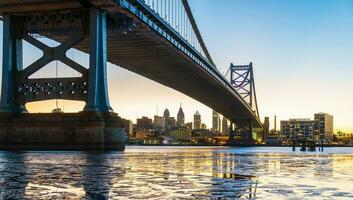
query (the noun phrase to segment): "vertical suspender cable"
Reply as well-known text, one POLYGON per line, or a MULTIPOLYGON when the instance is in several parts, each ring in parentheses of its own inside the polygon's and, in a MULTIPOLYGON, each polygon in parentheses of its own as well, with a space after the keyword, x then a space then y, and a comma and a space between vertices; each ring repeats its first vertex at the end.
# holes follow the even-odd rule
POLYGON ((196 22, 191 11, 190 4, 189 6, 188 0, 182 0, 183 5, 187 15, 189 19, 195 34, 198 41, 206 57, 211 64, 215 66, 215 65, 211 56, 203 40, 199 30, 197 26, 196 22))

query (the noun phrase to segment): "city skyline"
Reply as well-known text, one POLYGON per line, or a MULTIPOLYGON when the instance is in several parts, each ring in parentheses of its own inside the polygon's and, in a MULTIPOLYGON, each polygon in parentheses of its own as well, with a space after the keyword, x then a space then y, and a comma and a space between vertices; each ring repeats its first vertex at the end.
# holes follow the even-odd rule
MULTIPOLYGON (((335 131, 339 129, 346 132, 353 132, 353 127, 351 115, 353 109, 350 103, 353 99, 353 94, 349 92, 352 82, 349 75, 353 72, 353 61, 350 55, 353 40, 351 36, 353 31, 353 1, 330 1, 310 2, 301 0, 300 2, 279 1, 227 1, 227 7, 222 4, 215 4, 209 0, 201 1, 191 0, 190 4, 206 44, 220 70, 224 75, 230 63, 239 64, 246 64, 253 61, 261 121, 266 116, 272 117, 277 114, 279 120, 283 119, 303 117, 310 117, 312 113, 323 112, 330 113, 335 116, 335 131), (217 19, 209 16, 210 11, 221 13, 217 19), (338 77, 332 75, 336 68, 340 69, 338 77), (219 38, 222 38, 228 42, 219 42, 219 38), (214 30, 226 30, 221 33, 214 30)), ((123 117, 129 119, 137 119, 142 112, 151 118, 156 112, 154 108, 159 105, 161 114, 163 106, 169 108, 171 113, 177 113, 179 102, 183 103, 185 115, 185 121, 192 121, 192 117, 195 111, 199 111, 208 127, 212 126, 212 109, 183 94, 121 68, 108 64, 108 73, 110 101, 113 109, 123 117)), ((55 101, 29 103, 28 110, 34 112, 49 112, 55 107, 55 101)), ((40 56, 40 52, 26 44, 25 51, 24 62, 26 66, 40 56)), ((74 103, 66 101, 64 111, 80 111, 83 107, 83 103, 74 103)), ((75 59, 87 64, 87 57, 74 53, 75 59)), ((69 70, 59 69, 60 74, 75 74, 69 70)), ((54 70, 44 70, 42 74, 49 74, 54 70)), ((2 47, 2 24, 1 22, 0 35, 2 47)), ((52 69, 56 63, 51 63, 52 69)), ((2 56, 2 48, 0 54, 2 56)))

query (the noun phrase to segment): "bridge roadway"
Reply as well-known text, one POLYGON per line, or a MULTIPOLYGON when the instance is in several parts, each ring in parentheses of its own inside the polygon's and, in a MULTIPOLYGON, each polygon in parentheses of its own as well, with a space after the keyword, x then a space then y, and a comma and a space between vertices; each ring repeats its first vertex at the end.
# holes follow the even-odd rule
MULTIPOLYGON (((119 66, 174 89, 191 97, 205 104, 223 115, 230 120, 234 122, 238 120, 253 120, 253 127, 263 127, 259 119, 249 106, 215 67, 211 64, 178 35, 172 28, 150 10, 146 7, 144 7, 142 1, 130 0, 83 0, 79 1, 65 0, 2 0, 0 3, 0 14, 9 13, 72 9, 82 8, 92 6, 99 7, 107 11, 109 15, 108 20, 112 20, 113 16, 119 16, 124 15, 132 18, 135 27, 126 34, 114 32, 108 32, 107 40, 108 48, 107 56, 109 62, 119 66), (148 18, 147 23, 142 20, 145 16, 148 18), (165 30, 164 35, 159 32, 161 29, 165 30), (156 29, 151 27, 160 27, 156 29)), ((88 52, 88 39, 86 39, 75 47, 81 51, 88 52)), ((63 38, 53 38, 59 41, 63 38)))

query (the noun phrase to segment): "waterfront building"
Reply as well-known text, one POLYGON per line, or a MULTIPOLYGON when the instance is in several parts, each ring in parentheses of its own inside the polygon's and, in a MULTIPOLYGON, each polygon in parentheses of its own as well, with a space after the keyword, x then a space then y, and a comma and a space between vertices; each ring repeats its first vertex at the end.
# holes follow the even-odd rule
POLYGON ((185 122, 185 116, 181 105, 180 103, 180 107, 179 110, 177 114, 177 126, 184 126, 185 122))
POLYGON ((170 130, 169 130, 167 135, 178 140, 182 140, 184 141, 191 140, 192 134, 191 129, 187 129, 186 127, 177 127, 175 128, 174 128, 170 130))
POLYGON ((209 130, 205 129, 195 129, 193 130, 192 131, 192 141, 197 144, 208 144, 216 142, 214 140, 214 139, 216 135, 209 130))
POLYGON ((138 118, 137 121, 136 128, 139 129, 151 129, 152 127, 152 119, 151 119, 147 117, 143 116, 142 118, 138 118))
POLYGON ((314 126, 315 140, 318 141, 322 139, 326 140, 326 142, 331 143, 333 139, 333 116, 329 114, 319 112, 321 113, 318 113, 314 114, 314 120, 315 124, 314 126))
POLYGON ((307 118, 301 119, 297 119, 281 120, 281 132, 283 140, 292 140, 293 136, 297 139, 301 139, 312 140, 316 142, 321 142, 322 139, 326 143, 331 143, 333 140, 333 116, 326 113, 316 113, 313 120, 307 118))
POLYGON ((139 129, 140 130, 136 130, 135 133, 135 139, 138 140, 144 140, 148 138, 149 138, 150 133, 149 130, 139 129))
POLYGON ((228 121, 225 117, 223 117, 222 122, 222 134, 226 135, 229 134, 229 130, 228 121))
POLYGON ((221 125, 220 121, 220 117, 219 113, 215 112, 217 111, 212 110, 212 131, 215 132, 220 132, 221 125))
POLYGON ((194 115, 194 123, 193 123, 194 125, 194 129, 201 129, 201 124, 202 124, 201 120, 201 116, 199 112, 197 110, 196 113, 194 115))
POLYGON ((279 123, 281 123, 281 132, 284 138, 285 139, 290 141, 294 138, 295 140, 302 139, 310 140, 314 140, 314 130, 313 132, 314 126, 314 120, 312 120, 308 118, 297 118, 295 119, 283 120, 279 123))

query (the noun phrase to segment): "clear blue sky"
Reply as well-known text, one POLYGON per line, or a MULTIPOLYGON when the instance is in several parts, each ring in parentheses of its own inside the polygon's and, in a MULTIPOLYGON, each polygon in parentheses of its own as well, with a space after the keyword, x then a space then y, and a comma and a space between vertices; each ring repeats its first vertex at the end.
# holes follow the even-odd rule
MULTIPOLYGON (((221 72, 225 73, 230 63, 246 64, 252 61, 255 69, 255 79, 257 88, 260 113, 262 117, 277 114, 280 119, 286 119, 292 117, 312 117, 314 112, 327 112, 334 115, 335 123, 335 129, 353 131, 353 88, 353 0, 206 0, 190 0, 192 10, 207 46, 221 72)), ((191 121, 193 113, 198 109, 202 115, 203 121, 211 125, 211 109, 174 90, 112 65, 109 65, 109 76, 111 103, 114 109, 122 116, 134 120, 142 115, 153 116, 157 111, 157 104, 160 115, 164 108, 168 106, 172 116, 177 114, 179 102, 183 103, 187 121, 191 121)), ((84 105, 65 101, 65 109, 70 112, 84 105)), ((34 104, 29 106, 31 111, 45 111, 42 104, 34 104)), ((30 63, 34 55, 26 55, 25 63, 30 63)), ((54 106, 54 102, 49 102, 47 109, 54 106)), ((26 50, 36 51, 26 45, 26 50)), ((60 73, 70 73, 68 68, 60 73)), ((2 39, 2 25, 0 33, 2 39)), ((39 53, 34 53, 37 58, 39 53)))

